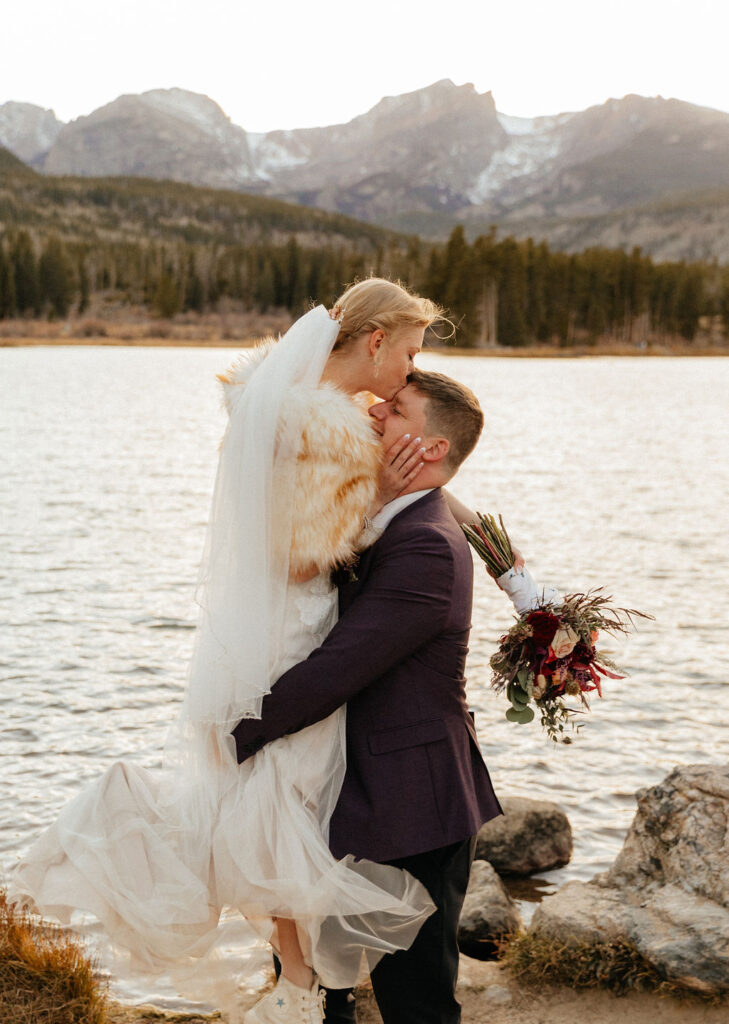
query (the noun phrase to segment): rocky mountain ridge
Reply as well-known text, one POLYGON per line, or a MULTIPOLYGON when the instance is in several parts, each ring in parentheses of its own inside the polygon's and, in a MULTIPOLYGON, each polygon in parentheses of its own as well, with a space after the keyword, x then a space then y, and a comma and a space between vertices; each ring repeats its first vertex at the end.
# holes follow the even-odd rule
POLYGON ((33 104, 10 101, 0 105, 0 143, 23 161, 32 165, 38 161, 43 161, 62 129, 63 123, 57 119, 54 112, 33 104))
POLYGON ((252 134, 234 123, 211 98, 179 89, 159 89, 120 98, 63 126, 51 111, 18 102, 0 105, 0 143, 44 174, 125 175, 172 179, 277 197, 432 237, 443 236, 459 221, 475 233, 494 223, 518 234, 526 224, 534 234, 570 235, 569 227, 579 222, 584 237, 586 223, 680 194, 729 187, 729 114, 676 100, 628 95, 585 110, 529 119, 511 117, 498 111, 492 94, 443 80, 423 89, 382 100, 370 110, 342 125, 252 134))

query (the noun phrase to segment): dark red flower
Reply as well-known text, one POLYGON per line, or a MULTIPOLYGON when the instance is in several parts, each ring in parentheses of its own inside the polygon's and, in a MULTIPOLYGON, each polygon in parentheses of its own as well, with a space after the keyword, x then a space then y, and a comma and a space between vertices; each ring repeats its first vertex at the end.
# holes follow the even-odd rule
POLYGON ((594 648, 581 641, 575 646, 572 657, 574 662, 585 666, 591 663, 594 659, 594 648))
POLYGON ((549 646, 551 643, 560 625, 560 621, 558 617, 548 612, 540 611, 533 611, 527 617, 526 621, 532 628, 533 640, 539 646, 549 646))

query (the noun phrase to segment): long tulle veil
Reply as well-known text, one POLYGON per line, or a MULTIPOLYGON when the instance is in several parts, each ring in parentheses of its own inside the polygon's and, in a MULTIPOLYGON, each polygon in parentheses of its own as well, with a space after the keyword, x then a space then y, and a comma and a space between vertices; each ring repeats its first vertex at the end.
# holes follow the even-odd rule
POLYGON ((213 723, 227 729, 244 717, 259 717, 262 697, 269 691, 273 672, 280 655, 281 629, 292 527, 292 503, 296 463, 302 425, 280 415, 293 386, 318 384, 340 327, 321 305, 301 317, 269 352, 233 403, 221 450, 198 589, 201 611, 183 711, 191 721, 213 723))
POLYGON ((297 320, 229 399, 229 421, 222 442, 197 591, 200 614, 184 699, 177 720, 168 733, 164 761, 168 781, 158 796, 178 830, 176 840, 182 861, 213 890, 215 879, 209 877, 209 861, 221 806, 236 801, 239 783, 232 729, 243 717, 259 717, 263 696, 269 692, 281 661, 296 465, 303 425, 282 413, 292 387, 317 385, 340 328, 321 304, 297 320))

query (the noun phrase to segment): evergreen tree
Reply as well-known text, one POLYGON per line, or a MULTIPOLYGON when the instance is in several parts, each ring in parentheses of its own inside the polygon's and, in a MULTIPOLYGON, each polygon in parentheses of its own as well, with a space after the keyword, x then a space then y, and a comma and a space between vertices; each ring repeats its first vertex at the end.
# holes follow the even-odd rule
POLYGON ((578 261, 579 269, 579 302, 577 316, 579 325, 585 332, 589 341, 594 344, 606 331, 608 323, 608 299, 606 285, 606 269, 603 250, 596 249, 585 252, 578 261))
POLYGON ((13 263, 10 257, 6 252, 4 245, 0 244, 0 319, 12 317, 16 312, 16 294, 13 263))
POLYGON ((88 309, 90 296, 90 290, 85 258, 83 254, 79 257, 78 266, 79 298, 77 310, 79 314, 82 314, 88 309))
POLYGON ((633 340, 633 331, 635 323, 647 309, 648 282, 647 265, 639 247, 635 247, 626 262, 627 277, 626 282, 626 340, 633 340))
POLYGON ((498 297, 498 344, 509 346, 521 346, 527 343, 526 316, 526 269, 523 253, 513 238, 506 238, 497 247, 500 269, 500 275, 498 297))
POLYGON ((439 281, 432 282, 437 286, 431 296, 444 306, 457 328, 456 343, 468 347, 476 345, 480 332, 480 322, 478 312, 478 304, 481 297, 475 281, 474 253, 466 240, 463 226, 459 225, 453 229, 443 252, 442 259, 433 267, 438 270, 439 281))
POLYGON ((703 280, 700 270, 695 267, 684 267, 678 290, 676 309, 677 323, 679 331, 683 338, 690 341, 694 339, 698 329, 703 302, 703 280))
POLYGON ((719 312, 721 316, 725 336, 729 337, 729 268, 724 268, 721 277, 719 292, 719 312))
POLYGON ((66 317, 73 295, 73 282, 72 269, 63 244, 57 236, 52 235, 48 239, 41 253, 38 271, 39 289, 42 302, 48 306, 50 317, 66 317))
POLYGON ((194 251, 190 250, 188 256, 185 279, 184 291, 183 308, 187 311, 202 312, 205 304, 205 295, 202 281, 198 273, 195 258, 194 251))
POLYGON ((303 304, 305 297, 303 258, 301 250, 293 234, 286 244, 281 275, 281 285, 280 304, 290 311, 298 311, 303 304))
POLYGON ((160 317, 169 318, 179 311, 181 303, 178 286, 170 268, 165 268, 158 278, 153 301, 153 309, 160 317))
POLYGON ((571 258, 565 253, 553 253, 548 256, 546 272, 547 278, 545 293, 546 300, 544 333, 547 339, 558 341, 562 346, 568 344, 571 318, 570 296, 571 258))
POLYGON ((476 343, 479 348, 498 344, 498 322, 499 280, 500 276, 499 259, 496 237, 496 230, 493 226, 488 234, 479 236, 474 242, 472 267, 473 285, 476 295, 478 323, 478 335, 476 343))
POLYGON ((255 300, 257 308, 261 312, 267 312, 270 308, 276 304, 276 300, 274 274, 274 268, 270 257, 259 254, 258 272, 257 276, 255 294, 255 300))
POLYGON ((549 251, 545 242, 535 246, 532 240, 528 238, 525 249, 527 298, 526 319, 527 332, 530 338, 543 342, 549 339, 549 328, 547 310, 547 297, 549 266, 549 251))
POLYGON ((40 316, 41 306, 37 262, 35 252, 30 237, 27 232, 21 231, 15 238, 10 248, 9 256, 13 269, 13 274, 15 285, 17 312, 22 315, 29 313, 40 316))

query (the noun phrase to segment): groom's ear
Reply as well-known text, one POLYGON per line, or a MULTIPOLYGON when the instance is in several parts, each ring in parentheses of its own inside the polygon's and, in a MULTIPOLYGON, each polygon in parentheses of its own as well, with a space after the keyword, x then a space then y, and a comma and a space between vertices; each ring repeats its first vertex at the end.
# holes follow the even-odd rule
POLYGON ((425 442, 425 450, 422 455, 423 461, 433 463, 439 462, 446 458, 450 449, 450 444, 449 439, 442 437, 436 438, 428 438, 425 442))

